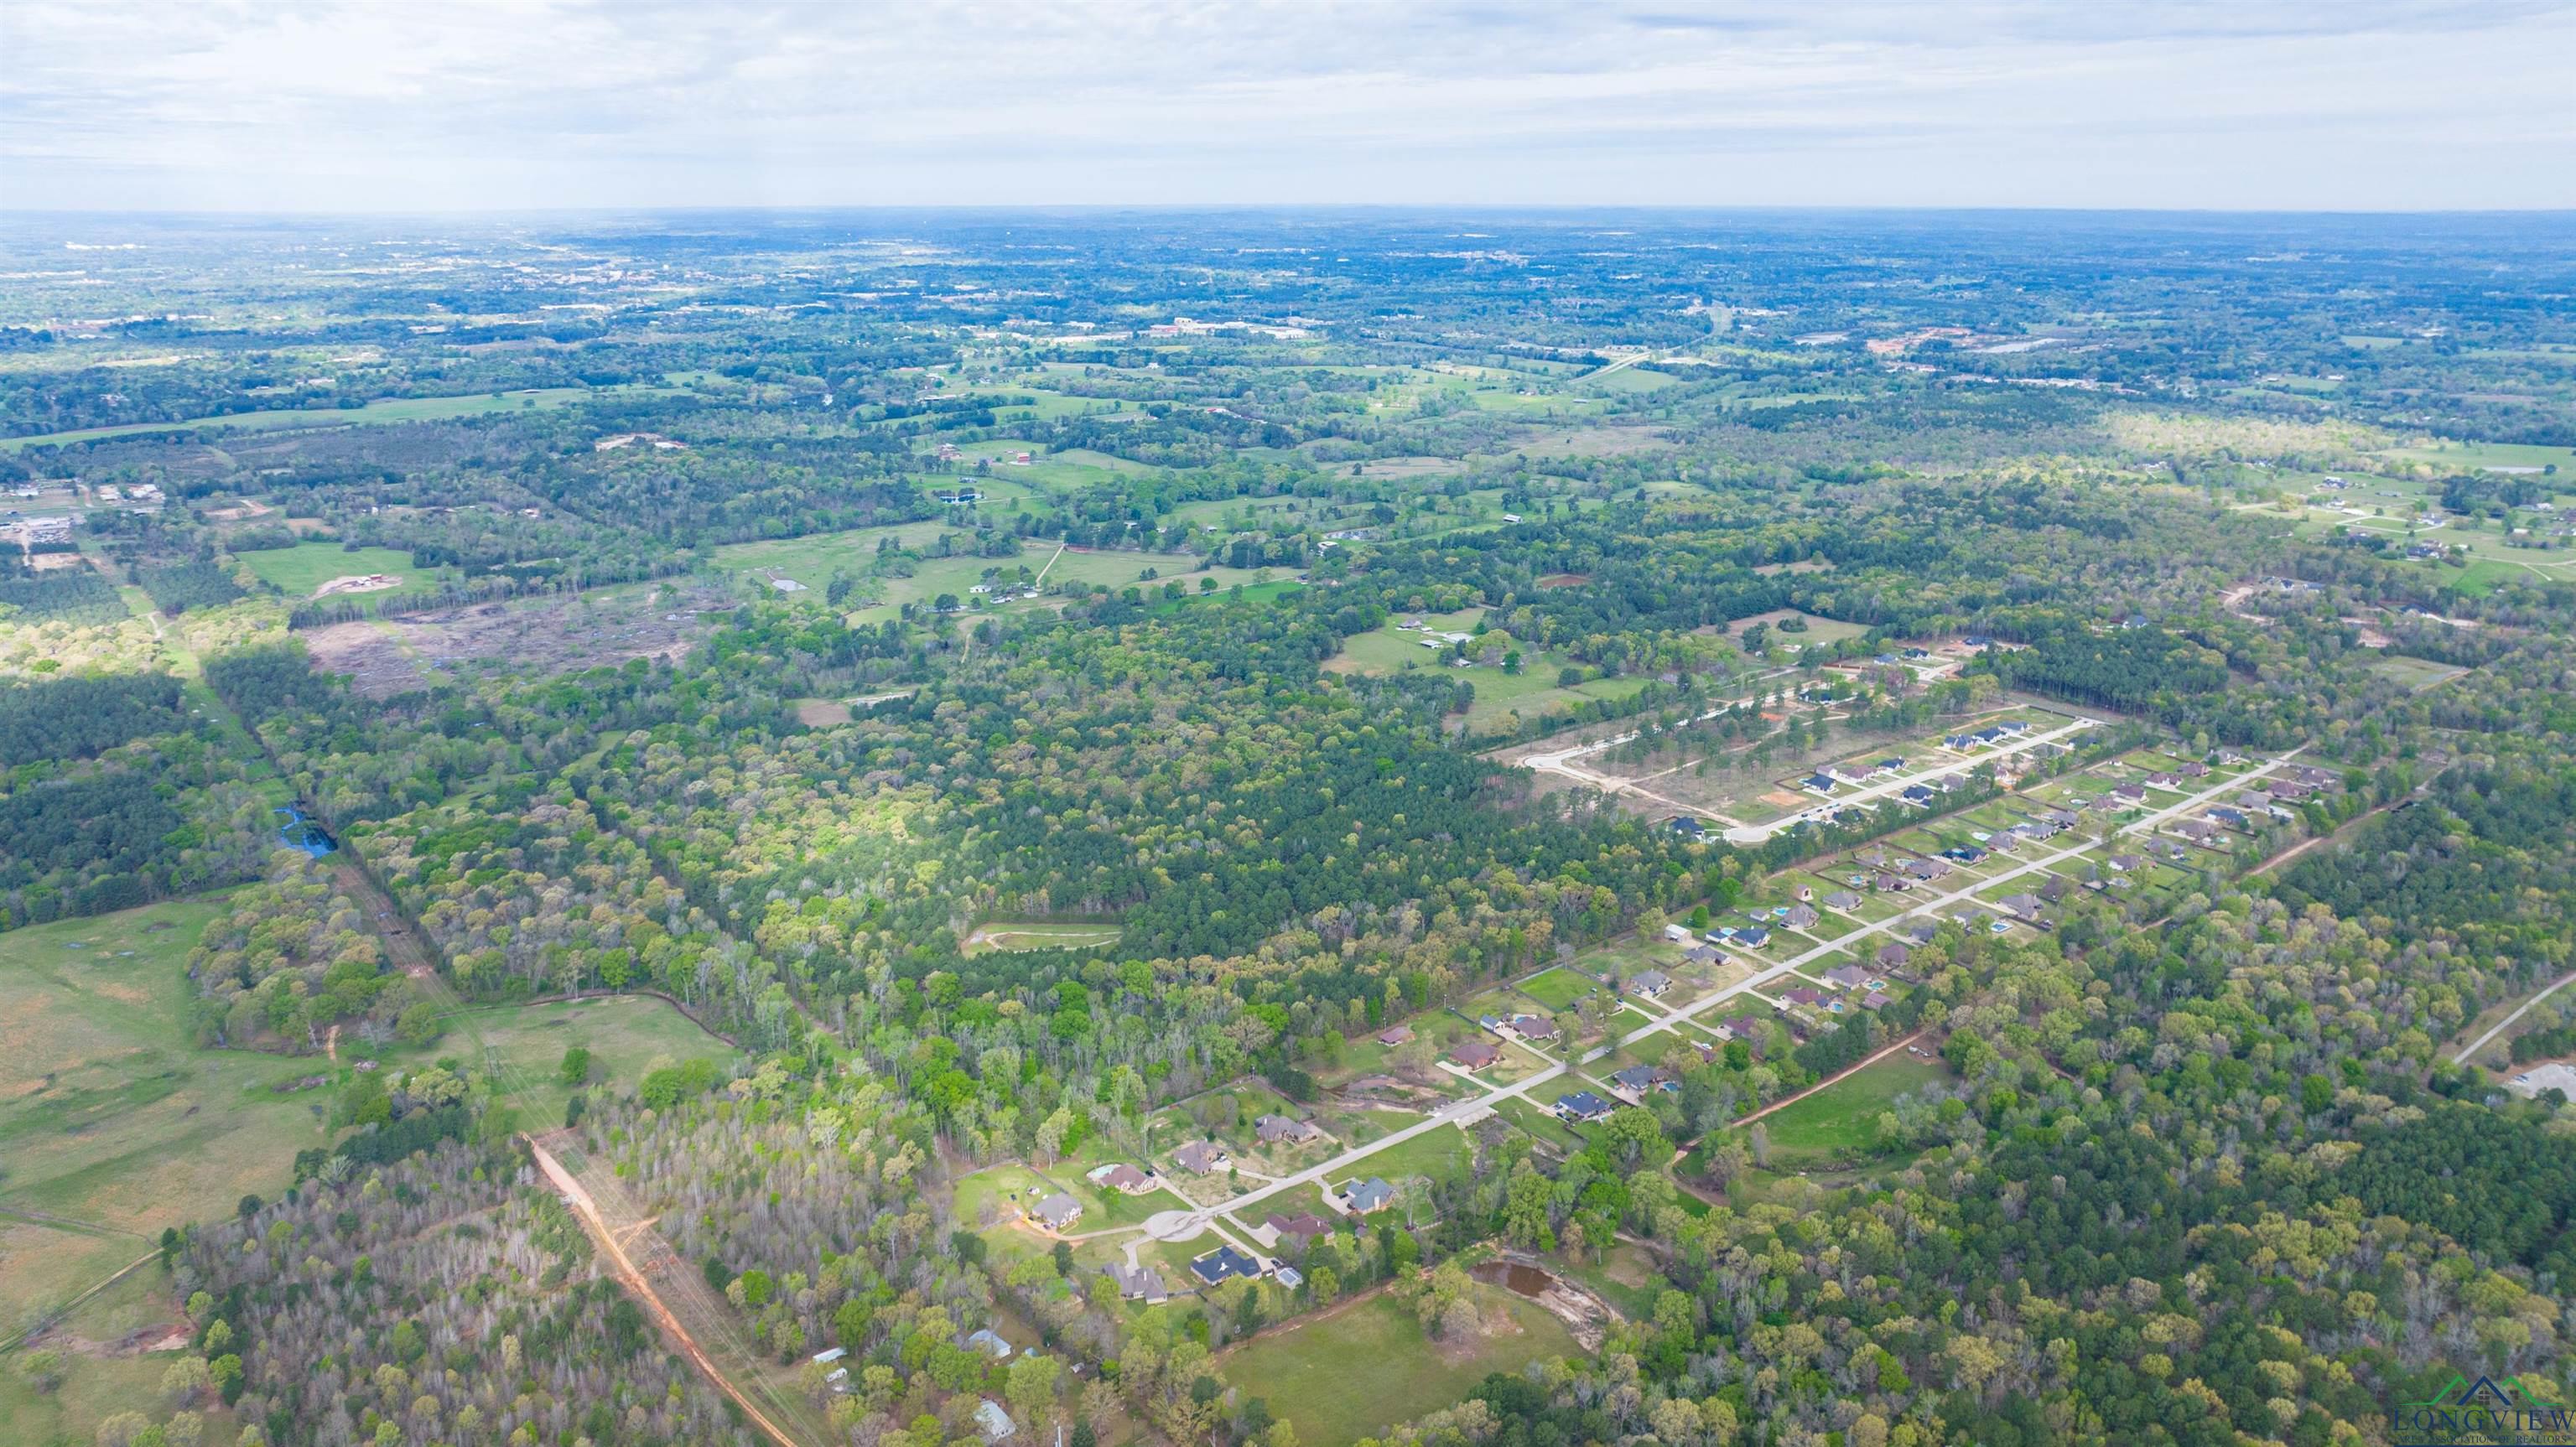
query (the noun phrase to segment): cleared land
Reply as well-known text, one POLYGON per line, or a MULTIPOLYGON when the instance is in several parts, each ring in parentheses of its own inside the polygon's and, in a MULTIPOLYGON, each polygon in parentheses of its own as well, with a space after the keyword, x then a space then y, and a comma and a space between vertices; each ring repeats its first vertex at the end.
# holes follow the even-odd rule
POLYGON ((272 409, 166 422, 128 424, 0 440, 0 451, 15 451, 31 446, 68 444, 150 433, 218 428, 254 431, 442 420, 506 411, 548 409, 586 401, 643 395, 676 395, 681 388, 614 386, 603 388, 553 388, 451 397, 386 399, 355 408, 272 409))
POLYGON ((351 551, 334 542, 307 542, 294 547, 237 554, 238 561, 260 578, 293 599, 309 599, 322 584, 345 576, 379 574, 397 576, 405 589, 420 589, 442 575, 441 570, 416 570, 409 553, 374 546, 351 551))
POLYGON ((731 613, 731 597, 703 583, 633 584, 567 596, 493 603, 390 619, 334 624, 301 632, 319 666, 351 675, 353 688, 364 697, 383 697, 428 686, 438 672, 460 673, 486 660, 556 671, 643 657, 678 657, 709 629, 715 616, 731 613))
POLYGON ((1877 1117, 1901 1095, 1939 1080, 1947 1073, 1940 1061, 1899 1052, 1763 1117, 1757 1124, 1766 1131, 1770 1145, 1770 1165, 1776 1169, 1833 1163, 1869 1154, 1875 1139, 1877 1117))
POLYGON ((1534 1361, 1571 1355, 1576 1349, 1570 1331, 1547 1311, 1500 1288, 1478 1284, 1475 1299, 1487 1322, 1486 1330, 1465 1341, 1438 1342, 1426 1336, 1411 1307, 1389 1292, 1264 1333, 1219 1359, 1223 1373, 1248 1397, 1264 1398, 1275 1414, 1291 1422, 1302 1442, 1347 1443, 1452 1402, 1492 1371, 1514 1372, 1534 1361))

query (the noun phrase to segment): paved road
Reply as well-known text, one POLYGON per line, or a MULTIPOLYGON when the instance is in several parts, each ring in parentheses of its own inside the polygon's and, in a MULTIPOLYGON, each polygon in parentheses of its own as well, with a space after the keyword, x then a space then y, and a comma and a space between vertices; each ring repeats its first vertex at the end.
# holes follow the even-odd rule
POLYGON ((2080 717, 2074 722, 2046 732, 2033 734, 1962 757, 1964 762, 1950 763, 1899 775, 1876 783, 1853 786, 1850 792, 1820 797, 1816 806, 1764 826, 1739 825, 1724 830, 1724 836, 1730 844, 1763 844, 1780 832, 1822 812, 1896 795, 1915 785, 1931 785, 1942 777, 1976 768, 1977 764, 2023 752, 2099 726, 2097 721, 2080 717))
POLYGON ((2576 979, 2576 973, 2571 973, 2535 993, 2501 1021, 2455 1054, 2453 1058, 2454 1065, 2464 1063, 2477 1051, 2487 1044, 2538 1003, 2576 979))
MULTIPOLYGON (((1292 1175, 1281 1177, 1215 1205, 1157 1214, 1142 1225, 1149 1237, 1186 1241, 1224 1217, 1296 1188, 1344 1176, 1373 1154, 1518 1098, 1649 1036, 1669 1031, 1806 965, 1889 930, 1905 919, 1942 911, 2000 883, 2051 868, 2101 845, 2103 839, 2089 836, 2080 843, 2048 853, 1944 895, 1928 898, 1886 921, 1861 923, 1847 933, 1769 966, 1737 984, 1652 1018, 1650 1023, 1591 1050, 1574 1062, 1557 1064, 1468 1100, 1451 1102, 1419 1122, 1292 1175)), ((2111 838, 2146 833, 2244 786, 2294 759, 2304 748, 2280 755, 2239 776, 2183 798, 2112 832, 2111 838)))

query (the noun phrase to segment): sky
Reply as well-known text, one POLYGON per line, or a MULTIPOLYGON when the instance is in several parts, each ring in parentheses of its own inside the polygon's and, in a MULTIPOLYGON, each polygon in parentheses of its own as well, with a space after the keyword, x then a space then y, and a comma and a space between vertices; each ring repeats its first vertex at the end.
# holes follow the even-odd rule
POLYGON ((0 210, 407 212, 706 206, 1233 204, 2137 207, 2167 209, 2423 210, 2576 207, 2576 0, 1750 0, 1740 3, 1477 0, 1115 0, 798 0, 7 0, 0 4, 0 210))

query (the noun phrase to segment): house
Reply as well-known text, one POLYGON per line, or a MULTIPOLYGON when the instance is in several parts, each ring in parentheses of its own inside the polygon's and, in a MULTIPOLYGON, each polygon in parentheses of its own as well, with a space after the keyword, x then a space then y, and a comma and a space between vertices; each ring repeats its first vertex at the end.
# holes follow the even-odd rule
POLYGON ((2061 876, 2051 875, 2038 891, 2040 897, 2044 902, 2053 903, 2062 901, 2072 887, 2068 881, 2061 876))
POLYGON ((2181 764, 2175 772, 2184 779, 2205 778, 2210 772, 2210 767, 2205 763, 2194 761, 2181 764))
POLYGON ((2132 803, 2141 801, 2145 798, 2146 790, 2143 785, 2135 782, 2125 782, 2115 786, 2111 792, 2120 799, 2132 803))
POLYGON ((1815 897, 1815 892, 1811 886, 1801 884, 1796 888, 1794 898, 1801 903, 1808 903, 1813 901, 1815 897))
POLYGON ((962 1344, 966 1348, 986 1354, 998 1359, 1008 1359, 1013 1353, 1014 1349, 1008 1341, 989 1328, 980 1328, 968 1335, 962 1344))
POLYGON ((1870 767, 1864 763, 1837 763, 1826 766, 1822 773, 1832 778, 1846 782, 1858 783, 1866 779, 1870 772, 1870 767))
POLYGON ((1542 1016, 1517 1012, 1504 1023, 1510 1033, 1527 1041, 1548 1041, 1556 1039, 1560 1032, 1554 1022, 1542 1016))
POLYGON ((1903 891, 1912 888, 1912 881, 1904 876, 1895 874, 1882 873, 1873 876, 1871 883, 1873 890, 1879 892, 1903 891))
POLYGON ((988 1442, 998 1442, 1011 1436, 1016 1430, 1015 1425, 1002 1407, 991 1399, 982 1399, 974 1414, 975 1423, 988 1442))
POLYGON ((2247 828, 2251 822, 2250 816, 2235 808, 2224 806, 2218 806, 2208 810, 2209 817, 2220 825, 2242 830, 2247 828))
POLYGON ((2333 789, 2339 787, 2342 778, 2333 771, 2309 764, 2292 764, 2284 771, 2291 779, 2315 789, 2333 789))
POLYGON ((1127 1194, 1139 1194, 1153 1189, 1156 1183, 1151 1175, 1128 1163, 1120 1162, 1096 1168, 1086 1176, 1095 1184, 1127 1194))
POLYGON ((1927 918, 1918 917, 1908 921, 1900 927, 1902 933, 1917 944, 1929 944, 1937 934, 1937 923, 1927 918))
POLYGON ((1813 989, 1801 987, 1786 992, 1781 998, 1786 1004, 1822 1009, 1828 1004, 1826 997, 1813 989))
POLYGON ((1874 775, 1892 773, 1902 768, 1905 761, 1902 757, 1892 756, 1878 760, 1870 766, 1870 772, 1874 775))
POLYGON ((1860 896, 1848 890, 1833 891, 1825 896, 1824 902, 1827 907, 1838 911, 1849 912, 1856 910, 1862 901, 1860 896))
POLYGON ((1817 773, 1803 781, 1802 787, 1822 795, 1829 795, 1837 786, 1837 782, 1823 773, 1817 773))
POLYGON ((1958 733, 1944 736, 1942 741, 1944 746, 1954 751, 1964 752, 1974 749, 1982 740, 1978 735, 1969 733, 1958 733))
POLYGON ((1677 924, 1667 924, 1663 932, 1666 942, 1688 944, 1692 938, 1692 933, 1687 925, 1677 924))
POLYGON ((1913 858, 1903 862, 1901 868, 1904 873, 1919 881, 1930 882, 1942 878, 1952 870, 1947 862, 1937 858, 1913 858))
POLYGON ((1471 1071, 1490 1067, 1498 1061, 1501 1053, 1497 1047, 1483 1040, 1470 1039, 1461 1041, 1449 1051, 1449 1059, 1471 1071))
POLYGON ((1695 967, 1712 967, 1724 964, 1727 958, 1719 951, 1713 947, 1705 945, 1698 945, 1685 952, 1683 958, 1686 963, 1695 967))
POLYGON ((2168 790, 2178 789, 2182 784, 2179 776, 2171 772, 2160 771, 2148 775, 2144 781, 2149 787, 2168 790))
POLYGON ((1901 942, 1891 941, 1879 947, 1874 957, 1876 963, 1884 970, 1892 972, 1905 970, 1910 961, 1911 952, 1908 946, 1901 942))
POLYGON ((1862 996, 1858 1003, 1863 1010, 1877 1011, 1883 1009, 1891 1003, 1892 997, 1882 992, 1870 992, 1862 996))
POLYGON ((1168 1288, 1159 1270, 1151 1266, 1130 1267, 1121 1262, 1114 1261, 1101 1267, 1101 1274, 1111 1278, 1121 1299, 1145 1301, 1148 1305, 1159 1304, 1168 1298, 1168 1288))
POLYGON ((1256 1136, 1264 1144, 1302 1145, 1323 1139, 1323 1131, 1311 1122, 1277 1115, 1266 1115, 1256 1119, 1256 1136))
POLYGON ((1926 807, 1933 803, 1937 797, 1933 790, 1921 784, 1915 784, 1904 789, 1900 796, 1903 801, 1917 807, 1926 807))
POLYGON ((2021 919, 2036 921, 2043 901, 2036 895, 2025 893, 2018 893, 2000 898, 1997 903, 2001 909, 2021 919))
POLYGON ((2278 779, 2267 782, 2265 789, 2274 799, 2295 801, 2307 799, 2314 791, 2308 786, 2292 780, 2278 779))
POLYGON ((1748 1014, 1718 1021, 1718 1028, 1731 1040, 1746 1042, 1759 1053, 1760 1046, 1769 1036, 1769 1022, 1760 1016, 1748 1014))
POLYGON ((2147 862, 2140 856, 2129 854, 2112 855, 2107 862, 2108 868, 2117 873, 2128 873, 2143 867, 2147 862))
POLYGON ((1190 1266, 1192 1273, 1211 1286, 1236 1277, 1252 1279, 1263 1274, 1260 1262, 1229 1243, 1192 1260, 1190 1266))
POLYGON ((1610 1078, 1612 1084, 1632 1098, 1641 1098, 1647 1091, 1655 1089, 1677 1090, 1679 1086, 1654 1065, 1638 1064, 1613 1072, 1610 1078))
POLYGON ((1935 786, 1943 793, 1955 792, 1966 786, 1967 781, 1965 776, 1954 772, 1941 775, 1935 782, 1935 786))
POLYGON ((1300 1212, 1294 1215, 1271 1214, 1266 1223, 1281 1240, 1294 1238, 1301 1246, 1330 1233, 1334 1228, 1331 1222, 1310 1212, 1300 1212))
POLYGON ((1394 1188, 1382 1178, 1373 1177, 1363 1180, 1346 1181, 1335 1192, 1354 1214, 1368 1214, 1382 1209, 1391 1204, 1394 1196, 1394 1188))
POLYGON ((1628 992, 1649 999, 1659 998, 1671 988, 1673 981, 1669 975, 1659 970, 1648 969, 1637 973, 1627 981, 1628 992))
POLYGON ((2170 826, 2171 832, 2195 844, 2207 844, 2218 832, 2214 826, 2202 820, 2185 819, 2176 822, 2170 826))
POLYGON ((1606 1118, 1611 1112, 1611 1105, 1593 1092, 1577 1091, 1560 1096, 1554 1106, 1556 1113, 1570 1122, 1591 1122, 1606 1118))
POLYGON ((1867 973, 1855 965, 1841 965, 1825 972, 1822 978, 1838 989, 1847 990, 1861 988, 1868 979, 1867 973))
POLYGON ((1708 830, 1704 821, 1686 816, 1675 816, 1667 821, 1667 827, 1675 834, 1694 841, 1705 840, 1708 830))
POLYGON ((1173 1161, 1176 1166, 1195 1175, 1203 1175, 1229 1167, 1231 1163, 1231 1156, 1220 1143, 1201 1140, 1188 1142, 1173 1152, 1173 1161))
POLYGON ((1039 1199, 1030 1210, 1041 1224, 1052 1230, 1061 1231, 1079 1220, 1083 1210, 1081 1204, 1069 1195, 1057 1194, 1039 1199))
POLYGON ((1376 1038, 1381 1045, 1391 1047, 1403 1045, 1415 1038, 1415 1033, 1410 1026, 1399 1024, 1380 1032, 1376 1038))
POLYGON ((1733 937, 1734 942, 1749 948, 1761 948, 1768 944, 1769 933, 1766 927, 1755 925, 1739 930, 1733 937))
POLYGON ((1812 906, 1801 904, 1790 907, 1783 917, 1783 922, 1793 929, 1808 929, 1814 927, 1820 920, 1821 916, 1812 906))

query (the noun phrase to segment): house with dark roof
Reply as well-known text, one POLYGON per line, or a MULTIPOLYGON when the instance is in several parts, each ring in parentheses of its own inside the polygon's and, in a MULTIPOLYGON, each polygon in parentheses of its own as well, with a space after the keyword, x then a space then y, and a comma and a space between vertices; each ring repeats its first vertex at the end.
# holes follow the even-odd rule
POLYGON ((1231 1156, 1220 1143, 1202 1140, 1186 1142, 1172 1153, 1175 1166, 1196 1175, 1204 1175, 1231 1166, 1231 1156))
POLYGON ((1555 1112, 1568 1121, 1579 1122, 1591 1122, 1607 1118, 1612 1108, 1608 1101, 1589 1091, 1576 1091, 1560 1096, 1554 1106, 1555 1112))
POLYGON ((1823 902, 1828 908, 1843 912, 1855 911, 1861 904, 1861 896, 1848 890, 1837 890, 1826 895, 1823 902))
POLYGON ((1390 1047, 1400 1046, 1412 1040, 1415 1033, 1409 1025, 1398 1024, 1380 1032, 1376 1037, 1379 1044, 1390 1047))
POLYGON ((1486 1068, 1496 1063, 1501 1053, 1498 1047, 1486 1041, 1474 1039, 1467 1039, 1459 1042, 1449 1051, 1449 1059, 1471 1071, 1486 1068))
POLYGON ((2127 873, 2143 867, 2147 861, 2140 856, 2132 854, 2119 854, 2110 857, 2107 861, 2108 868, 2117 873, 2127 873))
POLYGON ((1883 992, 1869 992, 1861 996, 1857 1003, 1861 1009, 1872 1011, 1881 1010, 1891 1003, 1892 997, 1883 992))
POLYGON ((1825 996, 1811 988, 1799 987, 1786 992, 1781 998, 1785 1003, 1811 1008, 1824 1008, 1828 1002, 1825 996))
POLYGON ((1626 984, 1627 992, 1649 999, 1659 998, 1670 990, 1673 982, 1669 975, 1659 970, 1649 969, 1640 971, 1628 978, 1626 984))
POLYGON ((1250 1279, 1259 1277, 1262 1273, 1260 1262, 1229 1243, 1192 1260, 1190 1266, 1192 1273, 1205 1283, 1212 1286, 1235 1277, 1250 1279))
POLYGON ((1551 1041, 1559 1037, 1560 1031, 1553 1021, 1543 1016, 1517 1012, 1504 1022, 1510 1033, 1528 1041, 1551 1041))
POLYGON ((2028 893, 2016 893, 1997 900, 1998 906, 2006 912, 2024 920, 2036 920, 2043 901, 2038 896, 2028 893))
POLYGON ((1908 946, 1902 942, 1890 941, 1878 947, 1873 959, 1883 970, 1903 970, 1910 961, 1911 952, 1908 946))
POLYGON ((1821 795, 1830 795, 1837 786, 1837 782, 1826 774, 1818 773, 1810 776, 1801 783, 1803 788, 1821 795))
POLYGON ((1878 873, 1872 877, 1871 886, 1874 891, 1881 892, 1903 891, 1911 889, 1913 881, 1902 874, 1886 873, 1878 873))
POLYGON ((1733 936, 1734 942, 1749 948, 1761 948, 1767 945, 1770 936, 1767 928, 1759 925, 1753 925, 1740 930, 1733 936))
POLYGON ((1265 1223, 1282 1239, 1294 1239, 1302 1245, 1330 1233, 1334 1229, 1333 1223, 1311 1212, 1300 1212, 1293 1215, 1272 1214, 1265 1223))
POLYGON ((1613 1086, 1633 1099, 1640 1099, 1650 1090, 1678 1091, 1679 1085, 1658 1067, 1647 1064, 1636 1064, 1612 1073, 1610 1080, 1613 1086))
POLYGON ((2040 897, 2047 902, 2052 903, 2061 902, 2073 887, 2063 876, 2052 875, 2040 887, 2038 891, 2040 897))
POLYGON ((1724 963, 1725 955, 1710 945, 1697 945, 1684 952, 1683 958, 1686 963, 1700 967, 1710 967, 1724 963))
POLYGON ((1898 927, 1900 932, 1917 944, 1926 944, 1931 942, 1937 934, 1937 924, 1929 918, 1915 917, 1898 927))
POLYGON ((1794 929, 1810 929, 1818 923, 1821 917, 1813 907, 1803 904, 1792 906, 1782 918, 1784 923, 1794 929))
POLYGON ((1383 1209, 1391 1203, 1395 1194, 1392 1186, 1382 1178, 1372 1177, 1365 1180, 1354 1179, 1344 1182, 1335 1193, 1354 1214, 1368 1214, 1383 1209))
POLYGON ((1937 800, 1937 794, 1930 788, 1921 784, 1907 786, 1899 796, 1905 803, 1918 807, 1927 807, 1937 800))
POLYGON ((1745 1041, 1759 1053, 1762 1042, 1768 1038, 1770 1022, 1764 1017, 1752 1013, 1719 1020, 1718 1026, 1730 1040, 1745 1041))
POLYGON ((1827 971, 1821 977, 1829 984, 1838 989, 1849 990, 1862 987, 1868 979, 1868 974, 1856 965, 1841 965, 1827 971))
POLYGON ((1078 1221, 1083 1211, 1082 1205, 1068 1194, 1056 1194, 1039 1199, 1031 1208, 1031 1214, 1043 1225, 1052 1230, 1061 1231, 1078 1221))

